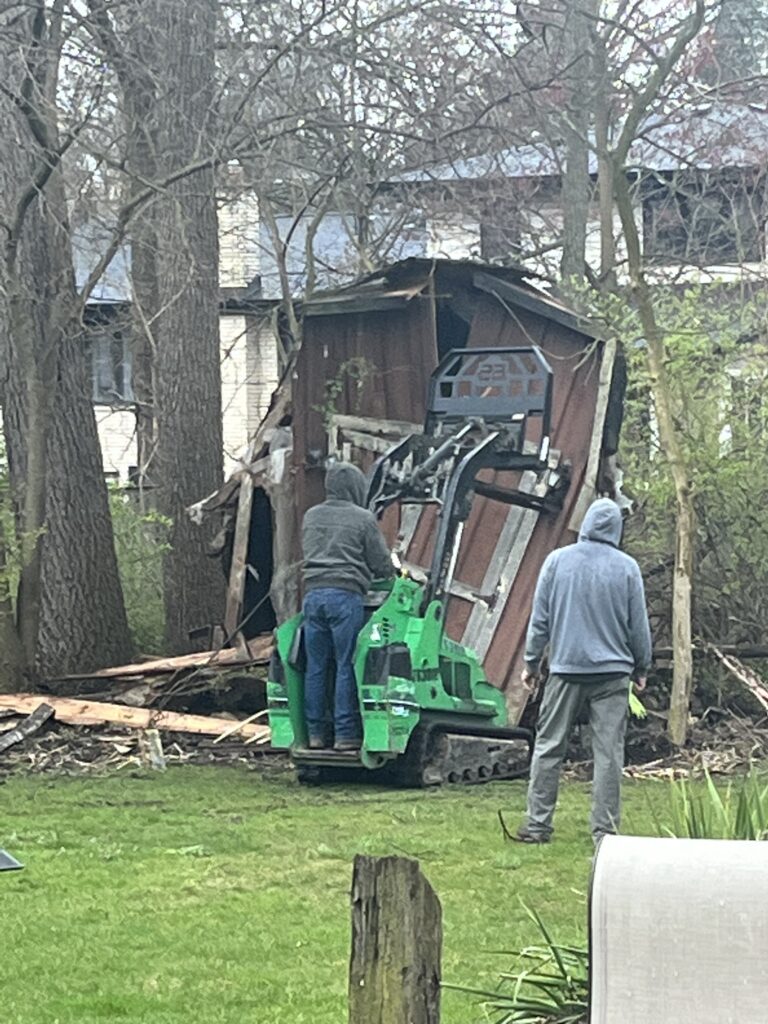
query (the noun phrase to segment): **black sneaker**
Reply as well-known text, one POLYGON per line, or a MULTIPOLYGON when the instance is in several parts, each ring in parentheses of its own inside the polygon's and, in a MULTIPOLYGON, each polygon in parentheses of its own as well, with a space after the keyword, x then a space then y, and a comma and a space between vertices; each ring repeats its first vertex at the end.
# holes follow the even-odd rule
POLYGON ((550 842, 550 838, 549 834, 539 833, 534 833, 530 831, 525 827, 521 827, 512 837, 513 841, 527 844, 536 845, 545 844, 550 842))

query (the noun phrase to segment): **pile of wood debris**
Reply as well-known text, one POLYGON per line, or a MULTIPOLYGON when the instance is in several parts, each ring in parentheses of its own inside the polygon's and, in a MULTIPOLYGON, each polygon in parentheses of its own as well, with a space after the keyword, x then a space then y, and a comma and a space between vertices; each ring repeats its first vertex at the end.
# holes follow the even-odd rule
MULTIPOLYGON (((159 746, 153 733, 136 730, 62 725, 53 723, 20 743, 0 753, 0 774, 7 772, 53 772, 64 774, 102 773, 151 767, 161 768, 172 764, 228 764, 263 765, 277 761, 268 745, 248 740, 244 742, 235 737, 222 739, 185 733, 162 734, 162 742, 159 746)), ((0 743, 7 733, 3 731, 10 723, 5 719, 0 719, 0 743)))
MULTIPOLYGON (((627 765, 623 773, 629 778, 665 781, 676 778, 699 777, 706 773, 724 776, 746 772, 752 763, 768 759, 768 719, 754 720, 731 710, 709 709, 707 713, 693 720, 686 746, 680 749, 673 747, 666 736, 666 714, 651 711, 647 719, 641 722, 630 721, 627 736, 627 765)), ((576 736, 569 752, 570 758, 565 771, 569 777, 582 780, 592 779, 592 762, 589 758, 588 738, 585 734, 576 736)))
POLYGON ((255 762, 269 752, 270 731, 266 724, 264 670, 272 649, 269 638, 261 637, 238 647, 102 670, 87 676, 71 677, 50 683, 51 692, 0 694, 0 770, 16 770, 76 772, 146 766, 163 767, 169 763, 255 762), (247 709, 220 710, 233 695, 247 709), (215 714, 194 713, 201 708, 215 708, 215 714))

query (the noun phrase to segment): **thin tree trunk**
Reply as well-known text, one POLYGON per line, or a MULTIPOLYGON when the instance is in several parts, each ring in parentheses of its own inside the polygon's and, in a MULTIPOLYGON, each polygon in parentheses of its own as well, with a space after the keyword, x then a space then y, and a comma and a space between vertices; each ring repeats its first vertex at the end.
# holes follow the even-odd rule
MULTIPOLYGON (((157 236, 154 223, 154 205, 150 204, 134 217, 130 229, 131 257, 131 315, 132 385, 136 411, 138 480, 143 500, 143 486, 152 481, 152 469, 157 441, 154 408, 154 386, 155 318, 159 309, 157 253, 157 236)), ((122 77, 125 110, 128 134, 128 170, 136 176, 129 186, 128 201, 145 187, 143 182, 155 180, 157 175, 156 124, 154 113, 157 83, 149 65, 149 57, 153 54, 150 25, 140 18, 130 37, 132 61, 123 63, 125 70, 122 77)))
MULTIPOLYGON (((264 196, 259 196, 259 207, 272 244, 276 260, 281 292, 281 301, 291 339, 292 348, 298 347, 301 342, 301 326, 297 318, 291 284, 288 272, 288 264, 287 245, 281 237, 275 215, 270 200, 264 196)), ((314 258, 310 262, 307 248, 308 272, 308 285, 310 279, 314 277, 315 269, 314 258)), ((307 231, 307 245, 311 246, 311 232, 307 231)), ((312 293, 307 289, 307 295, 312 293)))
POLYGON ((684 448, 675 423, 674 401, 668 373, 665 340, 656 318, 652 296, 644 275, 638 230, 628 181, 622 169, 616 168, 614 174, 616 200, 626 241, 630 282, 643 330, 650 383, 658 424, 660 446, 669 465, 674 485, 676 506, 675 535, 676 542, 672 616, 673 660, 673 676, 668 727, 670 739, 675 745, 683 745, 686 739, 693 679, 691 601, 695 538, 695 515, 693 501, 693 489, 684 448))
POLYGON ((567 104, 565 124, 565 165, 562 176, 563 246, 561 265, 561 276, 566 289, 571 282, 584 280, 585 271, 586 236, 591 188, 589 173, 589 103, 590 65, 589 50, 591 17, 595 14, 596 0, 571 0, 565 26, 567 46, 569 98, 567 104))
POLYGON ((594 97, 595 143, 597 156, 600 233, 600 284, 604 290, 616 290, 616 251, 613 220, 614 206, 613 162, 609 153, 610 141, 609 137, 610 109, 609 94, 610 82, 605 42, 595 26, 591 32, 593 61, 592 89, 594 97))

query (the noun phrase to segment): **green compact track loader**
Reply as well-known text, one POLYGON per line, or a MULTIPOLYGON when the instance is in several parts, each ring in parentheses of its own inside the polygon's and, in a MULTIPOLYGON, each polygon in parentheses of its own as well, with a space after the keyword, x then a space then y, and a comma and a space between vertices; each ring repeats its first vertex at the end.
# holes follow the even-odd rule
MULTIPOLYGON (((367 620, 358 638, 355 663, 363 737, 360 752, 309 749, 304 708, 304 651, 301 614, 276 629, 276 645, 269 672, 267 692, 273 747, 288 749, 301 779, 308 782, 359 777, 406 785, 423 786, 518 777, 528 770, 533 736, 525 729, 508 727, 504 696, 487 678, 475 652, 445 635, 446 608, 466 522, 475 493, 508 504, 554 510, 561 504, 563 480, 543 498, 495 484, 485 470, 548 473, 553 374, 538 347, 453 350, 432 373, 424 432, 405 438, 377 461, 370 476, 368 506, 379 516, 389 505, 433 505, 438 509, 431 566, 423 580, 403 572, 393 582, 375 583, 366 600, 367 620)), ((328 681, 330 708, 333 682, 328 681)))

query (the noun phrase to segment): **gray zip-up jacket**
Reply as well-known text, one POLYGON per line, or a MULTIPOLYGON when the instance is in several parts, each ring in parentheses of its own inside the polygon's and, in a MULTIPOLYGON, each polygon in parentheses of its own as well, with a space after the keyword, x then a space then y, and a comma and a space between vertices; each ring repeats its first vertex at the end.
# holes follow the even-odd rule
POLYGON ((308 510, 304 516, 302 534, 305 592, 321 588, 335 588, 365 594, 374 578, 389 578, 395 574, 390 552, 373 514, 365 506, 367 487, 365 475, 352 464, 339 463, 331 465, 326 474, 326 501, 308 510))
POLYGON ((642 577, 636 561, 618 549, 622 528, 621 512, 611 499, 599 499, 592 504, 587 512, 576 544, 552 552, 545 561, 537 584, 527 638, 525 660, 529 669, 536 670, 548 644, 550 672, 559 675, 590 675, 620 673, 645 675, 651 664, 652 650, 642 577))

